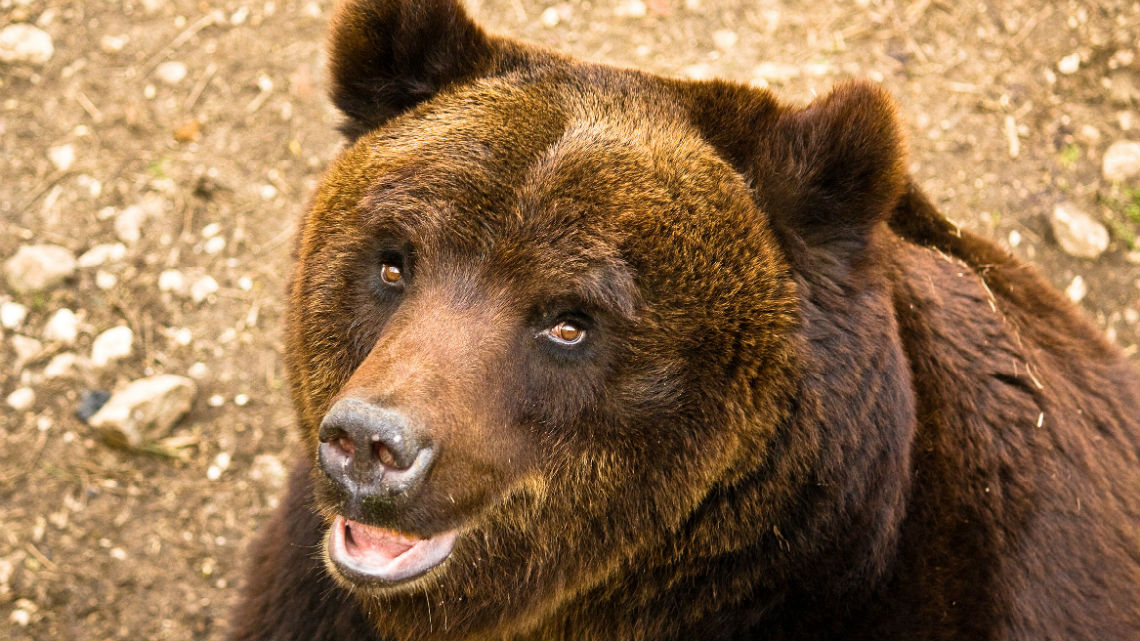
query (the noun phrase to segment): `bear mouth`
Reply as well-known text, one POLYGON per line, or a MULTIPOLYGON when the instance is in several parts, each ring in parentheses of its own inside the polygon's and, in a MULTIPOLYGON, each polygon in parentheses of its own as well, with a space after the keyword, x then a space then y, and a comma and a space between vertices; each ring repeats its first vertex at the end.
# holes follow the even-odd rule
POLYGON ((337 515, 330 529, 328 537, 328 556, 338 572, 352 582, 376 586, 392 585, 416 579, 444 562, 450 555, 457 537, 455 529, 424 539, 412 537, 395 531, 359 523, 337 515))

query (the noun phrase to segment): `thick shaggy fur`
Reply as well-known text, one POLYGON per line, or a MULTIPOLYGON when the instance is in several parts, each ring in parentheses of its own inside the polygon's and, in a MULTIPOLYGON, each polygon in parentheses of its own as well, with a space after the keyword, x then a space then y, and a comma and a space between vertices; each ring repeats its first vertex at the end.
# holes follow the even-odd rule
POLYGON ((285 500, 254 547, 245 598, 234 617, 234 639, 433 638, 607 639, 724 638, 1135 638, 1140 631, 1140 374, 1065 300, 1008 253, 948 223, 906 176, 905 152, 892 101, 879 88, 851 82, 803 108, 783 104, 766 91, 723 82, 688 82, 589 64, 483 33, 451 0, 355 0, 342 5, 333 21, 330 55, 333 99, 348 118, 343 128, 351 143, 328 171, 303 223, 292 282, 287 357, 304 445, 285 500), (447 562, 409 585, 384 589, 353 583, 325 565, 323 537, 342 504, 334 484, 315 468, 317 427, 332 402, 349 394, 404 411, 440 452, 425 484, 405 503, 364 515, 373 524, 422 536, 458 528, 459 541, 447 562), (571 350, 544 341, 542 330, 567 317, 586 329, 586 341, 571 350), (379 282, 379 264, 399 261, 408 281, 399 292, 379 282))

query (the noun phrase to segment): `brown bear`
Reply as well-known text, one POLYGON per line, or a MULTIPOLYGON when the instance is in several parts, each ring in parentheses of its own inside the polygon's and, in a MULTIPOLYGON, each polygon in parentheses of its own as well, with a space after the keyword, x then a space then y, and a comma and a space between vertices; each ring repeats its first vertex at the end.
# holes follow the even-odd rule
POLYGON ((354 0, 340 6, 331 30, 331 96, 344 115, 348 144, 318 188, 297 241, 286 352, 303 445, 284 501, 254 546, 248 582, 230 634, 236 639, 944 639, 1123 639, 1140 635, 1140 374, 1071 304, 1005 251, 947 222, 909 179, 895 106, 881 88, 849 82, 804 107, 789 106, 764 90, 727 82, 677 80, 579 61, 482 31, 452 0, 354 0))

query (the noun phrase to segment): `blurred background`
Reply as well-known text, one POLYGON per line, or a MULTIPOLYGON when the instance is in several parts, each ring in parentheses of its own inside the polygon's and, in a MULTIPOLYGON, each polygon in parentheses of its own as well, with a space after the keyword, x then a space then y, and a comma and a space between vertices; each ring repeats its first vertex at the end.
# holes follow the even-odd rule
MULTIPOLYGON (((291 456, 292 416, 279 350, 291 238, 317 178, 341 143, 333 130, 338 118, 325 99, 324 30, 331 3, 326 0, 143 0, 89 1, 0 0, 0 636, 17 639, 219 639, 242 579, 247 545, 277 500, 291 456), (131 390, 92 416, 108 392, 131 390)), ((488 28, 592 60, 694 78, 721 76, 769 87, 788 100, 806 101, 847 76, 880 81, 897 97, 911 147, 911 171, 946 215, 1035 263, 1135 360, 1138 344, 1140 237, 1140 4, 1132 0, 950 0, 820 2, 765 0, 602 0, 592 1, 471 0, 468 7, 488 28)))

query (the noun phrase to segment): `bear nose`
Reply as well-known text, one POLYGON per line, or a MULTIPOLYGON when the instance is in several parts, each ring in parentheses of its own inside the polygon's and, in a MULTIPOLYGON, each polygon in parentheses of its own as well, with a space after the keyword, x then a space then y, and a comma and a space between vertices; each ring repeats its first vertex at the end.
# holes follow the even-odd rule
POLYGON ((404 414, 356 398, 347 398, 336 402, 322 420, 318 435, 320 443, 318 450, 319 465, 329 477, 358 499, 372 497, 384 499, 407 493, 423 479, 434 458, 434 448, 421 443, 415 436, 404 414))

